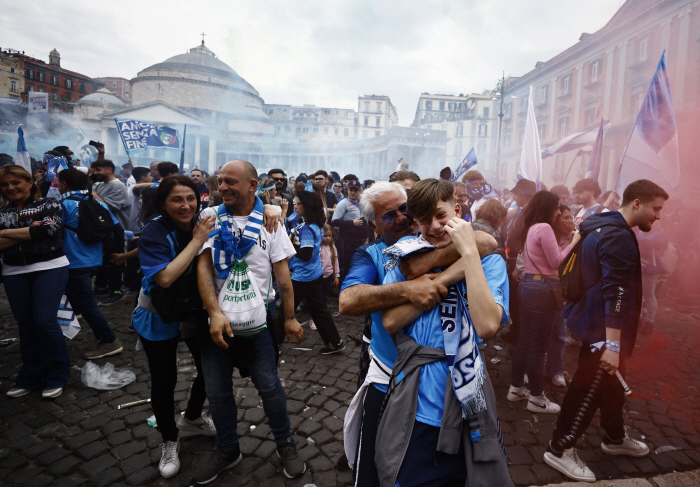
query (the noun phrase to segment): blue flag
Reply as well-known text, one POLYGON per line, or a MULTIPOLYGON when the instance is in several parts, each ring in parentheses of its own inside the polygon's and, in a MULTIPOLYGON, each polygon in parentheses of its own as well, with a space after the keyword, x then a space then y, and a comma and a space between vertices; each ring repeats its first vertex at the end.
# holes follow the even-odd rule
POLYGON ((659 62, 637 116, 625 153, 623 154, 618 182, 622 182, 623 187, 637 179, 648 179, 669 190, 676 187, 680 181, 680 171, 678 137, 668 75, 665 62, 665 56, 663 53, 659 62))
POLYGON ((469 152, 463 160, 461 166, 457 170, 453 176, 452 175, 451 181, 455 181, 465 173, 472 167, 476 165, 478 162, 473 146, 469 152))
POLYGON ((599 176, 601 164, 604 132, 604 120, 601 119, 599 130, 589 160, 585 178, 591 178, 597 180, 599 176))
POLYGON ((31 162, 30 156, 26 148, 23 130, 21 126, 18 129, 17 154, 15 161, 16 164, 21 166, 25 169, 31 174, 32 173, 31 162))
POLYGON ((115 119, 116 124, 127 153, 142 152, 148 149, 165 149, 182 151, 184 147, 181 131, 168 126, 147 122, 130 119, 115 119))

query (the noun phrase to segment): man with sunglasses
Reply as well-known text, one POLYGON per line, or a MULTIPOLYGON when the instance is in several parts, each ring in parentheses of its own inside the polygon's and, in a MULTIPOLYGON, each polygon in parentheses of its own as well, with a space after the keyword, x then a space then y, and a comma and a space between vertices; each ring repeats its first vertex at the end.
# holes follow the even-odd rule
MULTIPOLYGON (((381 251, 395 243, 402 237, 415 235, 417 231, 412 218, 407 209, 406 189, 400 183, 378 182, 364 192, 360 201, 360 208, 369 225, 379 235, 378 239, 357 249, 352 257, 350 270, 342 285, 339 300, 339 308, 342 315, 365 316, 358 382, 358 392, 346 416, 344 433, 346 454, 353 464, 354 485, 379 486, 379 479, 374 463, 374 447, 379 415, 397 352, 391 336, 383 327, 381 319, 383 310, 409 302, 425 310, 429 310, 436 306, 447 293, 447 289, 434 279, 438 274, 425 275, 431 268, 451 265, 461 257, 452 244, 446 248, 420 254, 419 259, 407 260, 406 276, 412 280, 382 286, 387 258, 381 251)), ((476 232, 477 246, 482 257, 491 254, 497 245, 494 238, 483 232, 476 232)))
POLYGON ((343 199, 345 198, 344 194, 343 193, 343 186, 342 182, 338 181, 333 183, 333 187, 334 195, 336 199, 337 204, 338 203, 343 199))
POLYGON ((324 189, 324 193, 326 200, 326 206, 331 213, 335 208, 337 204, 337 201, 332 191, 327 189, 328 173, 324 170, 318 170, 313 176, 313 181, 316 183, 321 185, 324 189))
POLYGON ((348 197, 337 203, 333 216, 331 224, 339 229, 338 249, 341 278, 341 284, 349 270, 351 258, 355 250, 366 243, 371 231, 360 210, 360 196, 362 192, 362 188, 360 184, 357 180, 350 180, 348 183, 348 197))
POLYGON ((288 201, 286 217, 290 216, 294 211, 293 206, 293 198, 289 193, 287 189, 287 177, 285 172, 281 169, 272 169, 267 173, 269 178, 275 181, 278 196, 285 198, 288 201))

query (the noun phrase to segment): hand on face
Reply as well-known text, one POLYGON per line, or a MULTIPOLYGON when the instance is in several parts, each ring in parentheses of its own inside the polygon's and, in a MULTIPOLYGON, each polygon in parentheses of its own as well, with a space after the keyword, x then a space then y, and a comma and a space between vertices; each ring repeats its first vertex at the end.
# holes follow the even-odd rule
POLYGON ((445 225, 444 229, 450 236, 455 246, 461 255, 464 256, 477 251, 476 241, 471 223, 465 221, 458 217, 454 217, 445 225))

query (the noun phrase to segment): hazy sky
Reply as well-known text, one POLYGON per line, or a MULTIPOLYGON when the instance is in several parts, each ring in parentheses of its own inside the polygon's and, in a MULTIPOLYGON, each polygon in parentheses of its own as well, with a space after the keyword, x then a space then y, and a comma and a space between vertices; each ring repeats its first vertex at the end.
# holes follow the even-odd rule
POLYGON ((116 2, 77 0, 54 0, 50 2, 3 2, 0 47, 17 49, 48 62, 48 52, 55 47, 60 52, 62 67, 95 77, 104 76, 135 77, 140 70, 200 44, 203 30, 207 46, 257 89, 267 103, 306 104, 357 109, 357 95, 365 94, 388 95, 397 107, 401 125, 411 124, 421 92, 454 94, 477 92, 493 88, 502 71, 517 76, 530 71, 538 60, 545 61, 575 43, 582 32, 596 32, 611 18, 623 0, 537 0, 341 1, 241 1, 221 0, 201 2, 176 0, 161 2, 123 0, 116 2))

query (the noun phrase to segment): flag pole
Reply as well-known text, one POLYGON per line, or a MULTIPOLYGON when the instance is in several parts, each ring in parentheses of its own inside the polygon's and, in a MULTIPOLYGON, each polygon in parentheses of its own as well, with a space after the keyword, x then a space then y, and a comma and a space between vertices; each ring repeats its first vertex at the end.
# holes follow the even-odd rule
POLYGON ((632 137, 636 129, 637 123, 636 118, 634 123, 629 137, 619 164, 618 171, 615 183, 612 191, 616 192, 619 182, 621 174, 621 171, 626 154, 632 137))
POLYGON ((186 124, 185 124, 183 132, 182 145, 181 157, 180 162, 180 171, 184 171, 184 162, 185 150, 186 130, 186 124))
POLYGON ((581 154, 582 150, 580 148, 573 160, 562 184, 565 185, 571 170, 576 160, 581 154))

